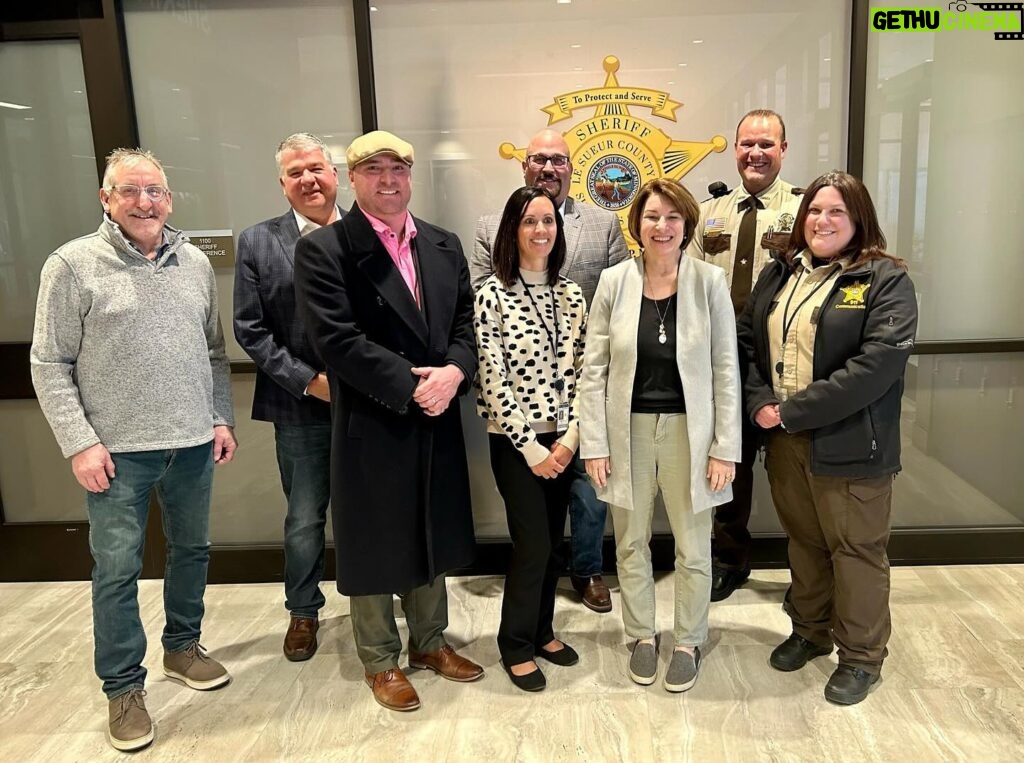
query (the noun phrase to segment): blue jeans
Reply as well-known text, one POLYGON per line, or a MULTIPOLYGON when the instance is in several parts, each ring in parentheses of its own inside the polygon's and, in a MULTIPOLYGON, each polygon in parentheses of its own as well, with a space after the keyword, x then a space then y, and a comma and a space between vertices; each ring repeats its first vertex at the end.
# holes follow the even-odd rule
POLYGON ((587 475, 583 461, 577 453, 572 462, 571 467, 573 473, 570 487, 569 508, 571 543, 571 552, 570 573, 578 577, 588 577, 602 574, 602 549, 607 511, 607 505, 598 499, 592 484, 587 475))
POLYGON ((275 425, 276 452, 284 492, 288 503, 284 532, 285 571, 284 576, 286 598, 285 606, 293 616, 317 617, 326 600, 319 587, 324 568, 326 516, 330 497, 331 424, 275 425))
POLYGON ((90 524, 89 541, 93 562, 92 587, 96 673, 103 682, 103 692, 111 699, 144 684, 147 672, 143 665, 147 643, 139 612, 137 580, 141 574, 145 534, 151 490, 156 489, 168 545, 164 584, 165 625, 161 641, 166 652, 181 651, 200 637, 209 555, 209 513, 213 471, 212 442, 190 448, 111 454, 116 470, 109 489, 101 493, 89 493, 87 503, 90 524))

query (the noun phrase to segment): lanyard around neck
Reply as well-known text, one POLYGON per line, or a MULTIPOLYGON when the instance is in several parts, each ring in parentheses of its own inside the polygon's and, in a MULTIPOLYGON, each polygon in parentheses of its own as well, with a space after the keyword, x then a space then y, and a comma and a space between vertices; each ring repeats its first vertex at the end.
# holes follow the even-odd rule
POLYGON ((804 272, 802 266, 800 272, 797 274, 796 281, 787 299, 783 314, 783 319, 782 344, 785 345, 790 328, 802 309, 807 303, 823 286, 829 282, 832 274, 830 273, 819 282, 811 291, 796 307, 791 317, 789 313, 790 305, 795 294, 799 287, 800 280, 804 272))
MULTIPOLYGON (((549 329, 542 312, 531 292, 529 286, 520 272, 519 279, 537 315, 541 325, 548 337, 553 359, 557 364, 559 339, 559 326, 557 304, 553 289, 551 293, 552 299, 552 308, 554 317, 553 330, 549 329)), ((562 392, 565 382, 557 375, 552 384, 556 391, 562 392)))

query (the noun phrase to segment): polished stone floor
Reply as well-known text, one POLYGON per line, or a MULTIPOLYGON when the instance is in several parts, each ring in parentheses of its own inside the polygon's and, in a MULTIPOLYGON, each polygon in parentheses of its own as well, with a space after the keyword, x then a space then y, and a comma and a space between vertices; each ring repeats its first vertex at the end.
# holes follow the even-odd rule
MULTIPOLYGON (((826 704, 821 691, 836 657, 820 658, 794 674, 775 673, 766 663, 770 649, 789 632, 780 604, 788 579, 785 571, 756 571, 747 587, 711 609, 711 633, 698 684, 685 695, 668 695, 659 684, 639 688, 625 674, 627 651, 616 590, 613 614, 599 615, 582 608, 564 580, 556 611, 556 632, 581 653, 581 664, 571 668, 545 667, 549 689, 536 696, 515 691, 501 670, 495 644, 502 580, 492 577, 450 579, 450 642, 488 670, 481 682, 465 685, 450 683, 431 673, 409 671, 424 706, 418 711, 401 715, 379 708, 363 683, 350 635, 347 600, 331 591, 323 615, 320 652, 307 663, 289 664, 279 652, 286 619, 279 585, 226 585, 209 587, 203 642, 231 671, 234 681, 222 690, 202 694, 165 679, 160 671, 161 581, 141 583, 142 612, 149 641, 147 703, 158 727, 155 744, 133 757, 156 761, 268 761, 272 760, 437 761, 850 761, 1021 761, 1024 753, 1024 566, 961 567, 893 569, 893 635, 882 681, 864 703, 847 709, 826 704)), ((0 584, 0 761, 104 761, 122 758, 104 740, 106 704, 92 671, 90 595, 88 583, 0 584)), ((657 584, 658 616, 668 651, 672 578, 660 576, 657 584)))

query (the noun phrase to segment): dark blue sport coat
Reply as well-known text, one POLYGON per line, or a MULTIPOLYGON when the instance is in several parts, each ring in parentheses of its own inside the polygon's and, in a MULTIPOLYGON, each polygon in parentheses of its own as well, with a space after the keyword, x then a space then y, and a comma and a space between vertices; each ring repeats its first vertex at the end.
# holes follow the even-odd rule
POLYGON ((303 393, 310 380, 325 367, 297 315, 294 285, 294 249, 300 233, 291 209, 285 215, 258 223, 244 230, 238 240, 234 289, 234 333, 238 342, 257 365, 257 377, 252 412, 253 419, 282 424, 330 423, 330 405, 316 398, 303 393))

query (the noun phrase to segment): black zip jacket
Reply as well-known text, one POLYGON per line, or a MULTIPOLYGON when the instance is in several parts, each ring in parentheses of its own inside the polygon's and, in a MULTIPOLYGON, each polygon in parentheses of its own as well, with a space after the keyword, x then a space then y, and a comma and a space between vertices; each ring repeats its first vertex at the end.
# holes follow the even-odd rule
MULTIPOLYGON (((914 287, 910 277, 889 258, 868 261, 840 274, 817 313, 812 384, 779 405, 783 426, 788 432, 811 432, 811 469, 813 474, 849 477, 875 477, 900 471, 900 411, 905 366, 913 347, 917 321, 917 306, 914 287)), ((777 295, 793 273, 783 262, 776 260, 764 268, 737 324, 742 363, 746 362, 745 403, 750 420, 762 406, 780 403, 772 387, 767 323, 770 312, 778 307, 777 295)))

